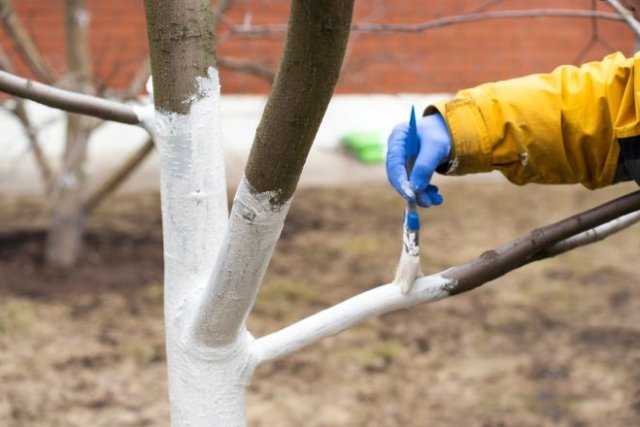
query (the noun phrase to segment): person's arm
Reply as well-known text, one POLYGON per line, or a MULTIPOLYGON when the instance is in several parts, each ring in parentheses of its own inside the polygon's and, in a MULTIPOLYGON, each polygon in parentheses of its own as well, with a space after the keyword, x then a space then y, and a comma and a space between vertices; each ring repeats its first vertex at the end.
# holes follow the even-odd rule
POLYGON ((597 188, 611 184, 616 174, 620 150, 619 141, 631 141, 640 134, 640 94, 636 100, 635 92, 640 90, 640 58, 626 58, 619 53, 610 55, 600 62, 586 64, 579 68, 572 66, 562 66, 548 74, 540 74, 494 83, 486 84, 459 92, 455 99, 427 108, 426 114, 438 111, 445 119, 452 141, 449 166, 446 173, 455 175, 500 170, 512 183, 523 184, 530 182, 545 183, 581 183, 589 188, 597 188))

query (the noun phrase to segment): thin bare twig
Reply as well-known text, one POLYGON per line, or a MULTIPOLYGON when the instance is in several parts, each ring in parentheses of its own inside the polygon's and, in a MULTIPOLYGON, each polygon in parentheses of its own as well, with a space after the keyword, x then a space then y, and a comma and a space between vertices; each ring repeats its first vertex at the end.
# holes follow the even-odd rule
POLYGON ((150 60, 148 55, 143 62, 142 62, 132 78, 125 93, 123 100, 130 100, 135 99, 145 86, 146 83, 149 78, 151 73, 150 64, 150 60))
POLYGON ((265 66, 259 65, 259 64, 238 58, 224 57, 219 56, 216 61, 220 67, 253 75, 264 79, 270 82, 272 82, 275 77, 275 71, 265 66))
POLYGON ((212 8, 212 12, 213 26, 215 27, 219 21, 225 22, 224 17, 225 13, 233 6, 234 0, 219 0, 216 5, 216 6, 212 8))
POLYGON ((19 98, 15 98, 16 104, 12 112, 21 123, 28 140, 36 162, 40 171, 44 185, 46 194, 50 192, 53 186, 54 180, 54 174, 41 147, 37 133, 27 113, 23 100, 19 98))
POLYGON ((15 45, 19 53, 34 74, 39 78, 46 82, 51 83, 57 79, 58 75, 44 58, 38 49, 24 26, 12 7, 10 0, 0 0, 0 13, 3 24, 15 45))
MULTIPOLYGON (((361 32, 387 32, 416 33, 443 27, 493 19, 536 18, 544 17, 549 18, 594 18, 617 21, 625 21, 622 17, 615 13, 588 10, 568 9, 530 9, 528 10, 506 10, 464 14, 434 19, 423 23, 415 24, 358 23, 352 25, 352 31, 361 32)), ((234 26, 231 31, 237 34, 256 35, 283 32, 287 32, 287 25, 281 24, 271 24, 255 26, 234 26)))
MULTIPOLYGON (((19 97, 11 97, 15 104, 14 108, 7 108, 20 122, 27 137, 28 141, 41 175, 47 193, 52 189, 54 176, 51 168, 41 148, 39 141, 37 132, 26 111, 24 100, 19 97)), ((13 72, 13 65, 2 47, 0 47, 0 69, 9 72, 13 72)))

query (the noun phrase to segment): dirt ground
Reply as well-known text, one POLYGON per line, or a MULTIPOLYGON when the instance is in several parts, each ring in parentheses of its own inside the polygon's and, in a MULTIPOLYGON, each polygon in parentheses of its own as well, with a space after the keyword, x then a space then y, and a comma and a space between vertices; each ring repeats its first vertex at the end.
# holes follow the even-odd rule
MULTIPOLYGON (((247 399, 250 426, 521 426, 640 426, 640 285, 638 228, 632 228, 603 242, 522 269, 469 293, 440 302, 382 316, 275 363, 259 368, 247 399)), ((32 199, 0 198, 0 426, 168 426, 162 316, 162 251, 158 194, 115 197, 92 217, 81 264, 69 272, 50 268, 42 264, 43 226, 42 202, 32 199)), ((389 282, 400 253, 401 201, 384 185, 364 185, 356 187, 302 189, 297 195, 250 322, 250 330, 258 337, 373 286, 389 282)), ((535 228, 635 189, 632 185, 591 192, 575 187, 516 187, 500 183, 477 184, 451 179, 442 186, 446 204, 423 214, 423 268, 430 274, 463 262, 535 228)))

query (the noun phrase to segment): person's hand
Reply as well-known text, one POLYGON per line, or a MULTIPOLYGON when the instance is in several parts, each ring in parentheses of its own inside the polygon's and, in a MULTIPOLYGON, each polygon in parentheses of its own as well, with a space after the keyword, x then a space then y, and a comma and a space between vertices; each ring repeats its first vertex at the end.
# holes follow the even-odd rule
POLYGON ((413 154, 408 152, 407 141, 408 143, 409 122, 404 122, 396 125, 388 139, 388 149, 386 163, 387 176, 390 183, 402 197, 410 201, 414 201, 420 206, 425 207, 442 204, 443 198, 438 192, 438 188, 430 184, 433 174, 438 166, 447 160, 450 151, 451 143, 448 129, 444 120, 440 114, 436 114, 420 117, 416 120, 418 139, 418 150, 416 159, 411 174, 407 176, 406 166, 408 158, 413 154))

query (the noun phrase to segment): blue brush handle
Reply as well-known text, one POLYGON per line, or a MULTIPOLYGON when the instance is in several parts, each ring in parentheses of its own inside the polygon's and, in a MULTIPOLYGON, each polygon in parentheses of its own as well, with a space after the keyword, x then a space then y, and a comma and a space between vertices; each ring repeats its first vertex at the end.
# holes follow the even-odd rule
MULTIPOLYGON (((409 177, 419 151, 419 147, 415 109, 415 108, 412 104, 407 141, 407 152, 408 156, 406 165, 407 175, 409 177)), ((407 231, 418 231, 420 228, 419 217, 415 201, 408 201, 408 204, 405 217, 405 227, 407 231)))
POLYGON ((412 106, 411 111, 407 141, 407 170, 408 174, 412 168, 418 154, 419 148, 418 136, 416 119, 415 108, 416 107, 412 106))

